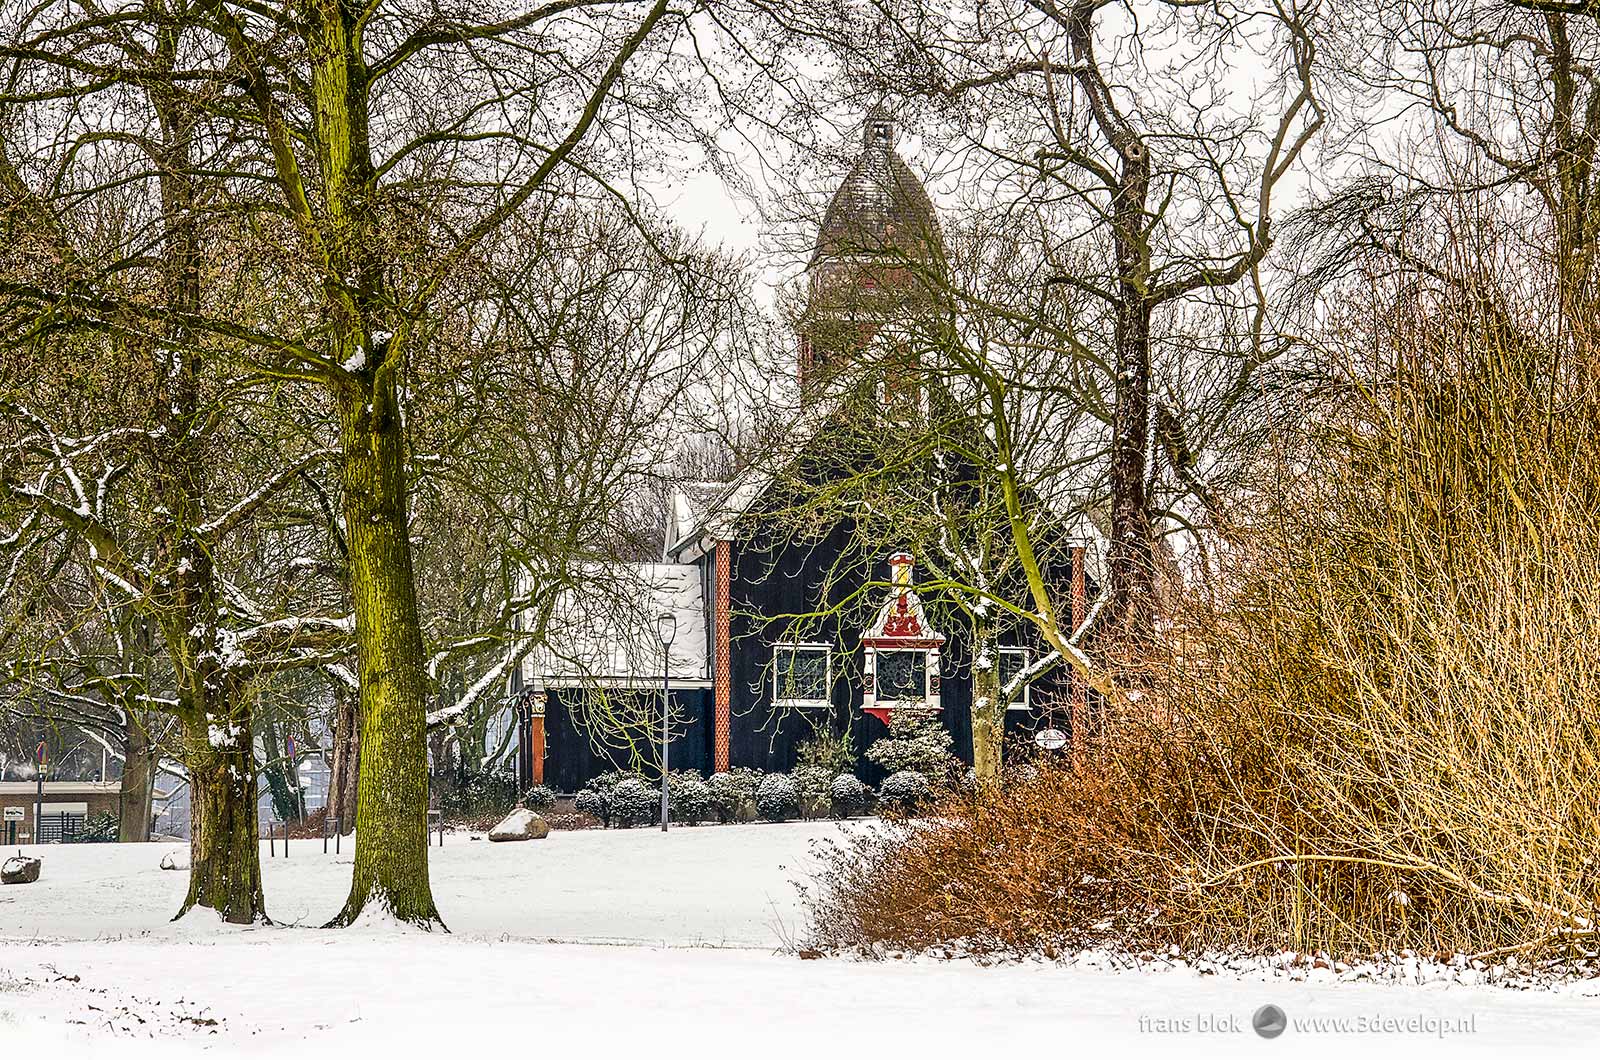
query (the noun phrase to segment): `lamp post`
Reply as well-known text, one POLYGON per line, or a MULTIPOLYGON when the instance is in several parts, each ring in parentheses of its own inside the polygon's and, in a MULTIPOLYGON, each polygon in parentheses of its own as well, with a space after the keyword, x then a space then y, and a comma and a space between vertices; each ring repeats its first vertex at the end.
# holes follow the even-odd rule
POLYGON ((669 611, 658 614, 656 622, 656 629, 663 648, 663 704, 661 730, 661 786, 660 807, 661 829, 664 833, 668 830, 669 812, 668 778, 670 699, 670 648, 676 632, 677 622, 675 614, 669 611))

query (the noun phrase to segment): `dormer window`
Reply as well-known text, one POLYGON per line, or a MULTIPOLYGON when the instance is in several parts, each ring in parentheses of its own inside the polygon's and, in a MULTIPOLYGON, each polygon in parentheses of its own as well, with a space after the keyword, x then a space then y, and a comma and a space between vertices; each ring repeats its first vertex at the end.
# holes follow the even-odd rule
POLYGON ((913 558, 907 553, 896 553, 887 558, 891 571, 890 588, 873 625, 863 632, 863 711, 887 722, 891 711, 897 709, 940 709, 940 659, 945 637, 930 627, 921 602, 913 588, 913 558))
POLYGON ((892 149, 895 140, 896 130, 894 119, 887 109, 880 105, 871 109, 867 115, 863 125, 864 145, 867 149, 892 149))

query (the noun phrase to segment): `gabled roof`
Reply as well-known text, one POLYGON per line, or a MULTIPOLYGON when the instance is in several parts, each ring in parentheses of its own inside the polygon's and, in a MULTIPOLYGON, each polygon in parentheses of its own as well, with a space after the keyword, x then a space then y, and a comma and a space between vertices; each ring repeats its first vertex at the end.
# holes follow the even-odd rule
POLYGON ((720 489, 703 494, 705 499, 698 503, 685 491, 674 494, 665 560, 669 562, 690 563, 709 552, 717 540, 732 540, 736 522, 761 500, 779 476, 798 458, 831 418, 839 403, 839 393, 835 392, 821 394, 801 412, 769 454, 769 458, 750 465, 731 481, 720 485, 720 489))
POLYGON ((686 563, 618 563, 595 567, 593 583, 606 588, 589 593, 567 592, 558 600, 543 644, 528 655, 523 664, 524 683, 530 687, 592 684, 658 686, 663 677, 663 653, 655 619, 665 611, 675 615, 676 627, 670 650, 671 680, 680 685, 705 685, 709 682, 706 617, 700 567, 686 563))

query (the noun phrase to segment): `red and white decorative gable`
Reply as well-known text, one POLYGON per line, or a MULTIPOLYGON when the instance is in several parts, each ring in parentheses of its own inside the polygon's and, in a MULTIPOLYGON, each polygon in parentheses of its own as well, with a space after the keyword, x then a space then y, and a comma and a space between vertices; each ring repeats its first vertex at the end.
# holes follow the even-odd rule
POLYGON ((929 625, 922 602, 912 588, 913 556, 900 552, 887 557, 892 574, 890 590, 873 623, 860 637, 864 652, 863 711, 887 723, 891 710, 900 708, 940 709, 940 652, 947 638, 929 625))

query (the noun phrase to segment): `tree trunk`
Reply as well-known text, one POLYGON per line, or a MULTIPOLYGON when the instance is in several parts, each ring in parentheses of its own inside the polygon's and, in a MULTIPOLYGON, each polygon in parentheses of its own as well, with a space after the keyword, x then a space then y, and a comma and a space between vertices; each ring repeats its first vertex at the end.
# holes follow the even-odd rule
POLYGON ((270 712, 263 711, 257 717, 266 758, 260 774, 267 784, 273 809, 278 819, 285 822, 298 821, 301 817, 301 805, 297 771, 294 764, 286 761, 286 745, 270 712))
POLYGON ((1095 57, 1093 21, 1100 6, 1091 2, 1073 5, 1068 26, 1076 78, 1088 103, 1092 121, 1119 157, 1119 169, 1111 193, 1111 225, 1117 273, 1115 337, 1115 406, 1110 458, 1111 532, 1108 560, 1109 597, 1105 622, 1118 641, 1106 646, 1134 665, 1148 644, 1154 620, 1152 520, 1146 484, 1150 423, 1150 351, 1153 308, 1150 232, 1157 219, 1148 208, 1152 176, 1151 151, 1137 129, 1118 108, 1116 98, 1095 57))
POLYGON ((424 927, 443 926, 430 892, 427 838, 428 780, 425 722, 427 686, 426 663, 417 605, 408 528, 403 432, 397 405, 392 363, 365 373, 372 389, 350 387, 340 394, 343 487, 358 656, 361 741, 355 853, 351 890, 345 907, 329 926, 353 924, 371 902, 394 919, 424 927))
POLYGON ((213 724, 190 721, 185 728, 186 765, 191 783, 191 867, 189 892, 175 920, 197 906, 215 910, 223 921, 234 924, 271 923, 265 909, 260 866, 252 737, 246 724, 236 722, 222 735, 213 732, 213 724))
POLYGON ((359 755, 359 718, 356 699, 341 685, 336 685, 333 748, 327 815, 341 834, 348 835, 354 830, 357 804, 359 755))
POLYGON ((121 810, 118 839, 122 843, 140 843, 148 841, 153 817, 153 791, 158 749, 152 747, 142 721, 130 712, 127 719, 124 743, 124 768, 120 783, 120 800, 121 810))
POLYGON ((1125 662, 1136 661, 1148 643, 1154 617, 1154 571, 1153 528, 1147 492, 1147 455, 1150 438, 1150 341, 1151 308, 1142 296, 1125 290, 1117 328, 1116 397, 1111 448, 1111 538, 1108 550, 1109 601, 1107 609, 1109 624, 1120 638, 1116 647, 1125 662))
POLYGON ((978 785, 985 787, 998 783, 1002 769, 1005 709, 999 681, 998 655, 992 623, 981 621, 975 625, 973 642, 975 655, 971 712, 974 769, 978 785))

